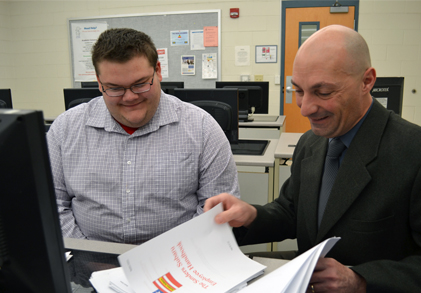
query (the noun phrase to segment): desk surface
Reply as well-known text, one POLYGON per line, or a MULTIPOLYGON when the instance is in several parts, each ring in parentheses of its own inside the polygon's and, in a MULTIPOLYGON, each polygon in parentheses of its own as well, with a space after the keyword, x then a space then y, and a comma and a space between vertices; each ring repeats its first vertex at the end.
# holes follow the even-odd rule
POLYGON ((281 135, 275 150, 274 155, 275 158, 292 158, 293 153, 295 149, 295 146, 303 133, 292 133, 283 132, 281 135))
POLYGON ((254 121, 246 122, 239 122, 239 127, 262 127, 279 128, 283 126, 285 120, 285 116, 281 115, 282 116, 273 116, 265 115, 259 116, 255 114, 254 117, 254 121))
POLYGON ((99 241, 80 239, 72 238, 68 238, 64 237, 64 245, 65 249, 70 250, 76 249, 77 250, 96 252, 114 254, 121 254, 126 252, 138 246, 137 245, 118 243, 99 241))
POLYGON ((275 158, 274 155, 275 151, 278 141, 278 139, 268 139, 269 143, 263 155, 259 156, 245 155, 234 155, 234 159, 237 166, 253 166, 272 167, 274 166, 274 162, 275 158))

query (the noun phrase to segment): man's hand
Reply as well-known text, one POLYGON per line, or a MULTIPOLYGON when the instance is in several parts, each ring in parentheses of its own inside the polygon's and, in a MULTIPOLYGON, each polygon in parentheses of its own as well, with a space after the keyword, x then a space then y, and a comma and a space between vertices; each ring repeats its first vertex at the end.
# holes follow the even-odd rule
POLYGON ((307 292, 313 293, 326 292, 349 292, 351 293, 366 292, 366 280, 352 270, 331 258, 320 258, 317 263, 315 269, 311 278, 309 288, 307 292))
POLYGON ((216 223, 221 224, 228 222, 230 226, 234 227, 249 226, 257 216, 257 211, 254 207, 243 201, 227 193, 223 193, 216 196, 210 198, 206 200, 204 208, 204 212, 209 210, 218 204, 222 202, 223 204, 224 211, 216 216, 215 219, 216 223))

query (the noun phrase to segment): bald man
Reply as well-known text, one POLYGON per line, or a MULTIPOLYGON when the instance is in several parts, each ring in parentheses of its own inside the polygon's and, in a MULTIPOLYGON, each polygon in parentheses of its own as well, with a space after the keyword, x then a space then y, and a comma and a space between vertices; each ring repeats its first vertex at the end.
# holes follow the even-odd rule
POLYGON ((318 261, 310 282, 308 292, 418 292, 421 287, 421 151, 421 127, 411 124, 385 108, 370 96, 370 92, 376 80, 376 70, 372 68, 367 44, 357 32, 348 28, 336 25, 324 28, 312 35, 299 49, 294 64, 292 80, 296 90, 296 99, 302 115, 308 118, 311 124, 311 130, 303 134, 295 149, 290 177, 282 186, 279 197, 273 202, 264 206, 250 205, 228 194, 221 194, 206 201, 205 212, 221 201, 226 209, 214 219, 219 223, 229 222, 233 228, 240 245, 281 241, 285 239, 297 239, 299 254, 306 251, 329 237, 337 236, 342 237, 325 258, 318 261), (339 158, 340 165, 328 198, 324 212, 320 213, 320 197, 328 145, 332 140, 339 140, 346 146, 339 158))

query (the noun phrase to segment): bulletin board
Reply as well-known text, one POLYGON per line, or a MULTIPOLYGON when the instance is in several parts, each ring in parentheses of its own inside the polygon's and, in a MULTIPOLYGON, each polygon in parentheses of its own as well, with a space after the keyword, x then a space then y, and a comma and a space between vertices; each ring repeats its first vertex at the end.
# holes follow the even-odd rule
POLYGON ((68 26, 72 71, 72 77, 73 87, 77 88, 81 87, 81 83, 75 74, 81 54, 75 53, 87 48, 80 48, 80 43, 76 42, 76 36, 75 27, 80 27, 99 24, 103 27, 112 28, 132 28, 143 32, 151 37, 157 49, 162 48, 167 48, 168 64, 168 78, 163 78, 163 81, 184 81, 184 88, 215 88, 215 82, 220 80, 221 70, 221 10, 202 10, 200 11, 166 12, 161 13, 121 15, 68 19, 68 26), (191 50, 191 44, 171 46, 171 31, 189 31, 189 39, 191 30, 202 30, 206 27, 216 27, 217 35, 217 44, 214 46, 206 46, 204 50, 191 50), (207 56, 216 56, 217 72, 215 77, 202 78, 202 57, 204 53, 207 56), (182 56, 195 56, 195 75, 182 75, 182 56))

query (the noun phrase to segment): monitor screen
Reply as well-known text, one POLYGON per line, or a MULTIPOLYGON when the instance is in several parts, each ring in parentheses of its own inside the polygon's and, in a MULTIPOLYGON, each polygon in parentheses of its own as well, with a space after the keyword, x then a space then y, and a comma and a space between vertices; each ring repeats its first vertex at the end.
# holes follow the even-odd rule
POLYGON ((102 92, 100 92, 98 88, 70 88, 62 90, 64 91, 65 110, 66 109, 67 110, 82 103, 88 102, 92 99, 99 96, 102 96, 102 92))
POLYGON ((218 122, 231 144, 238 143, 238 89, 183 89, 175 88, 175 96, 183 101, 195 104, 210 113, 218 122), (226 119, 229 114, 224 115, 223 112, 227 113, 229 108, 230 114, 229 116, 230 122, 226 124, 226 119), (212 102, 216 102, 212 106, 212 102))
POLYGON ((12 109, 12 103, 11 90, 9 89, 0 89, 0 109, 12 109))
POLYGON ((177 88, 184 88, 184 82, 182 81, 164 81, 160 83, 161 85, 161 89, 167 94, 174 95, 174 89, 177 88))
POLYGON ((235 81, 216 81, 216 88, 235 87, 242 89, 248 89, 249 93, 249 107, 255 107, 255 114, 268 114, 269 90, 269 81, 251 81, 247 82, 235 81), (258 98, 259 93, 262 95, 258 98))
POLYGON ((390 110, 393 110, 397 114, 401 116, 402 114, 403 91, 404 89, 404 77, 377 77, 374 85, 371 91, 371 95, 381 103, 385 107, 390 110))
POLYGON ((30 110, 10 110, 0 109, 0 151, 2 155, 0 167, 0 184, 1 188, 0 201, 0 292, 71 292, 70 282, 57 208, 53 181, 48 153, 42 112, 30 110))

